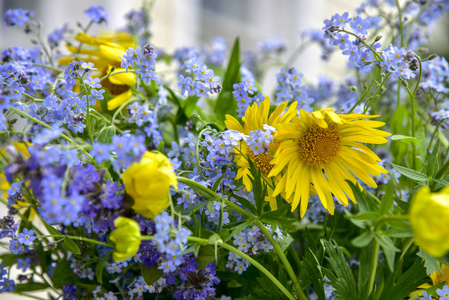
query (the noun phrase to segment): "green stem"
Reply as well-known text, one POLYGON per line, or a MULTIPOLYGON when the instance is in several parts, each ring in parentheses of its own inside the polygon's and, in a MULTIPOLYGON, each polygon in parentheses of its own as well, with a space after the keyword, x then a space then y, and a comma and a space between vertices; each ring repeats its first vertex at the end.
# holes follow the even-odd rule
POLYGON ((444 121, 444 119, 442 119, 435 127, 435 129, 433 133, 429 142, 429 146, 428 149, 431 149, 432 148, 432 144, 435 137, 438 131, 440 126, 444 121))
POLYGON ((381 61, 384 61, 384 59, 375 51, 373 47, 366 43, 364 39, 357 35, 352 32, 344 30, 345 29, 341 29, 337 31, 340 32, 344 32, 355 37, 362 43, 371 50, 376 57, 381 61))
MULTIPOLYGON (((20 115, 29 119, 49 129, 51 129, 53 128, 49 125, 33 117, 28 114, 13 107, 10 107, 9 109, 20 115)), ((65 139, 68 142, 74 145, 79 148, 79 149, 90 161, 94 161, 93 159, 85 150, 81 149, 81 146, 79 145, 65 134, 61 133, 61 137, 65 139)))
MULTIPOLYGON (((408 87, 408 86, 404 84, 404 81, 403 83, 408 94, 410 99, 411 105, 411 136, 414 137, 416 136, 415 119, 415 113, 416 115, 415 108, 416 100, 415 98, 416 94, 412 93, 408 87)), ((412 167, 415 171, 416 169, 416 145, 412 143, 412 167)), ((419 84, 418 82, 417 85, 419 84)))
POLYGON ((375 98, 378 94, 386 81, 391 74, 392 73, 388 73, 385 77, 384 79, 378 87, 375 92, 370 98, 370 100, 366 103, 368 104, 364 110, 364 114, 365 114, 371 104, 371 103, 375 98))
POLYGON ((198 169, 200 173, 203 178, 203 179, 207 179, 206 178, 202 171, 202 167, 200 163, 199 156, 199 147, 200 139, 203 133, 207 131, 212 131, 212 129, 208 128, 204 128, 199 134, 197 139, 195 149, 196 147, 196 158, 198 166, 198 169))
POLYGON ((376 223, 374 230, 376 232, 378 232, 383 224, 383 223, 391 221, 407 221, 409 220, 409 216, 405 215, 399 215, 395 216, 385 216, 379 219, 376 223))
POLYGON ((9 134, 21 134, 29 136, 36 136, 36 134, 31 133, 27 132, 11 131, 0 131, 0 134, 5 135, 6 135, 6 132, 9 132, 9 134))
POLYGON ((27 97, 31 99, 33 103, 34 102, 44 102, 44 100, 42 99, 36 99, 30 95, 26 93, 22 93, 22 95, 27 97))
POLYGON ((370 267, 370 276, 368 286, 368 295, 370 295, 373 289, 374 285, 375 277, 377 268, 380 245, 375 238, 373 241, 373 250, 370 267))
POLYGON ((79 236, 74 236, 64 235, 60 234, 62 235, 46 235, 36 236, 36 238, 46 238, 50 237, 63 238, 67 237, 73 240, 83 241, 99 245, 104 246, 111 248, 114 248, 114 246, 95 240, 79 236))
POLYGON ((275 251, 279 257, 287 272, 292 281, 298 296, 299 296, 299 300, 300 299, 308 300, 304 293, 300 285, 296 275, 294 271, 286 257, 284 253, 278 244, 274 239, 271 234, 265 226, 261 221, 257 220, 255 224, 258 226, 261 231, 269 241, 273 247, 275 251))
MULTIPOLYGON (((219 240, 217 244, 226 249, 238 255, 250 263, 269 278, 284 294, 289 299, 293 299, 291 300, 297 299, 276 279, 278 278, 274 277, 272 273, 268 271, 268 270, 255 260, 246 254, 234 247, 219 240)), ((304 298, 301 298, 307 300, 304 295, 304 298)))
MULTIPOLYGON (((246 254, 234 247, 220 240, 211 243, 208 239, 198 238, 200 237, 189 236, 187 241, 202 245, 211 245, 209 244, 215 245, 215 243, 220 246, 238 255, 247 261, 268 277, 287 297, 292 300, 296 299, 270 272, 259 263, 255 260, 246 254)), ((141 236, 141 240, 153 240, 153 236, 141 236)), ((306 300, 308 298, 301 298, 306 300)))
POLYGON ((253 215, 234 203, 220 196, 208 188, 198 183, 197 182, 185 177, 181 177, 177 176, 177 180, 180 182, 185 184, 191 187, 195 190, 203 195, 215 200, 220 200, 222 201, 228 206, 241 215, 246 217, 248 218, 253 217, 253 215))
POLYGON ((61 73, 65 71, 48 65, 40 64, 33 64, 35 65, 33 66, 46 68, 52 70, 56 72, 60 72, 61 73))
POLYGON ((350 110, 348 113, 349 114, 360 104, 367 95, 371 89, 374 83, 377 76, 378 68, 376 67, 370 84, 368 88, 364 91, 363 95, 361 96, 355 104, 350 110))

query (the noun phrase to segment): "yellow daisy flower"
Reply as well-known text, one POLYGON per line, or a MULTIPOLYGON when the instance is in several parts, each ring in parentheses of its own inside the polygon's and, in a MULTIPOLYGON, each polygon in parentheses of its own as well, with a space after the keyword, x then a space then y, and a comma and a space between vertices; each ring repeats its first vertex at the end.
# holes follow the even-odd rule
MULTIPOLYGON (((137 45, 130 34, 119 32, 104 34, 99 37, 95 37, 79 32, 75 39, 82 43, 83 46, 79 49, 71 45, 67 45, 68 50, 73 53, 78 54, 78 58, 73 56, 60 58, 58 62, 62 64, 68 64, 74 60, 82 60, 86 62, 92 62, 99 71, 98 78, 110 73, 113 67, 115 68, 114 72, 125 71, 125 68, 120 67, 122 60, 119 58, 125 54, 128 47, 135 48, 137 45)), ((105 79, 101 83, 104 88, 107 88, 113 97, 107 104, 108 110, 113 110, 120 106, 130 99, 132 95, 130 88, 135 86, 136 80, 136 75, 131 72, 115 74, 105 79)), ((101 106, 98 100, 95 109, 102 111, 101 106)))
POLYGON ((300 214, 302 218, 307 210, 309 195, 310 182, 316 191, 324 207, 332 214, 334 213, 334 203, 332 193, 345 207, 348 203, 348 197, 356 203, 354 195, 346 179, 358 185, 355 176, 370 187, 378 187, 370 175, 378 176, 382 173, 389 172, 379 165, 380 158, 372 151, 362 143, 382 144, 388 141, 384 138, 391 134, 374 128, 384 126, 383 122, 367 120, 378 116, 358 114, 337 114, 331 109, 321 109, 310 114, 304 110, 300 110, 300 117, 294 117, 291 124, 280 124, 274 137, 280 144, 271 163, 274 165, 267 177, 283 175, 276 187, 273 197, 284 191, 287 199, 293 196, 292 211, 296 209, 301 201, 300 214))
MULTIPOLYGON (((282 103, 270 114, 270 100, 267 96, 260 104, 254 103, 245 111, 245 116, 242 117, 243 125, 236 119, 230 115, 226 115, 225 125, 231 130, 235 130, 249 136, 250 131, 262 130, 264 124, 277 128, 281 124, 289 123, 297 113, 296 107, 298 102, 293 102, 285 113, 282 114, 288 104, 288 100, 282 103)), ((258 168, 263 176, 267 177, 273 166, 270 163, 273 158, 273 156, 279 145, 276 141, 272 142, 269 146, 270 150, 266 152, 255 155, 249 148, 245 141, 241 141, 239 147, 234 159, 239 168, 236 177, 237 180, 242 178, 246 191, 251 191, 252 187, 250 167, 248 160, 249 159, 253 162, 256 168, 258 168)), ((276 204, 275 197, 271 197, 272 190, 268 187, 268 196, 265 200, 270 202, 271 207, 273 210, 277 209, 276 204)))

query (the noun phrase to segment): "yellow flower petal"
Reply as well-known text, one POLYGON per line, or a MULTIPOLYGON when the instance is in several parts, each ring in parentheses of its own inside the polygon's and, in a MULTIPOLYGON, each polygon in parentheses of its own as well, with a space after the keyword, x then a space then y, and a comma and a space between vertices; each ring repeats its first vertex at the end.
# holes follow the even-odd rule
POLYGON ((130 90, 127 91, 109 100, 107 104, 108 110, 113 110, 119 107, 127 101, 132 98, 132 91, 130 90))
MULTIPOLYGON (((128 72, 124 73, 114 74, 108 77, 109 81, 114 84, 119 85, 127 85, 131 87, 134 87, 136 83, 136 76, 134 72, 128 72)), ((117 68, 113 71, 115 72, 126 71, 126 69, 124 68, 117 68)), ((112 69, 112 66, 108 66, 108 73, 110 73, 112 69)))

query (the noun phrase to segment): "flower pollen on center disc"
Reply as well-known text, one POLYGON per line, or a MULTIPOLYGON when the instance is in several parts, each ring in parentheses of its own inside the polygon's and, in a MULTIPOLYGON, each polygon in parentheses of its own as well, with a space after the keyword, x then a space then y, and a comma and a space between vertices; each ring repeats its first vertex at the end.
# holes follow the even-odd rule
POLYGON ((299 154, 303 161, 308 165, 318 167, 326 166, 334 160, 338 154, 342 146, 342 136, 336 127, 323 128, 317 125, 314 125, 306 130, 300 138, 298 142, 299 150, 299 154))
POLYGON ((267 177, 274 165, 270 163, 273 158, 274 154, 278 148, 279 147, 279 143, 276 139, 270 143, 268 148, 270 149, 265 152, 257 155, 256 155, 250 150, 248 154, 248 156, 253 162, 256 168, 257 168, 261 171, 263 176, 267 177))

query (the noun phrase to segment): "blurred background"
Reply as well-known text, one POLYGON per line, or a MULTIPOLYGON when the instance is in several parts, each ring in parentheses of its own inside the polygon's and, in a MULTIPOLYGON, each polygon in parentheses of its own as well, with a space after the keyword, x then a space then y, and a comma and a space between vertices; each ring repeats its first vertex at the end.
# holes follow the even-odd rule
MULTIPOLYGON (((171 0, 155 0, 151 16, 152 21, 151 28, 152 37, 151 43, 157 47, 161 47, 171 54, 177 47, 192 46, 199 50, 202 45, 210 44, 214 37, 224 37, 229 51, 236 36, 240 37, 241 50, 256 50, 258 43, 271 37, 278 37, 284 40, 287 46, 284 56, 285 61, 301 43, 301 31, 309 29, 320 29, 323 25, 323 20, 330 18, 333 14, 348 11, 350 15, 354 15, 354 10, 363 2, 356 0, 280 0, 276 1, 266 0, 185 0, 181 1, 171 0)), ((131 10, 141 7, 142 0, 87 0, 67 1, 45 0, 1 0, 0 11, 2 16, 8 8, 21 8, 35 11, 34 20, 39 20, 42 24, 42 33, 44 38, 56 28, 60 28, 67 22, 71 28, 77 29, 76 22, 78 21, 85 26, 89 21, 83 12, 91 5, 101 5, 110 13, 110 19, 107 25, 93 25, 89 31, 91 35, 107 28, 118 29, 125 25, 124 15, 131 10)), ((320 48, 315 44, 306 49, 293 64, 308 80, 313 81, 320 74, 335 78, 346 73, 346 58, 336 51, 328 64, 320 59, 320 48)), ((0 30, 0 51, 12 45, 31 47, 30 36, 26 35, 20 27, 7 27, 1 21, 0 30)), ((434 37, 430 46, 432 51, 447 57, 449 46, 448 30, 449 26, 449 19, 447 15, 437 22, 433 32, 434 37)), ((266 74, 263 86, 270 88, 275 85, 274 75, 280 70, 273 69, 266 74)))

